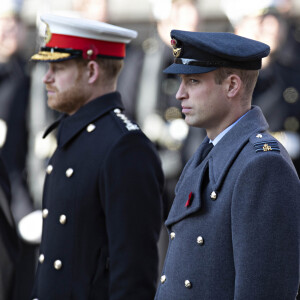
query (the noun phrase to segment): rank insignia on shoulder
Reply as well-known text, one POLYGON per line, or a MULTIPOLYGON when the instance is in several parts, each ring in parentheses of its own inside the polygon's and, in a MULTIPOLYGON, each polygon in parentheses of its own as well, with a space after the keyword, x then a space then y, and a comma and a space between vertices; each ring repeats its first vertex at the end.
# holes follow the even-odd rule
POLYGON ((277 141, 273 140, 269 140, 271 141, 262 141, 254 143, 254 147, 256 152, 262 152, 275 151, 280 152, 280 150, 277 141))
POLYGON ((118 118, 119 117, 125 124, 126 128, 130 131, 134 130, 138 130, 140 129, 138 125, 135 124, 131 121, 123 114, 122 113, 120 109, 116 108, 115 110, 114 108, 114 112, 118 118))

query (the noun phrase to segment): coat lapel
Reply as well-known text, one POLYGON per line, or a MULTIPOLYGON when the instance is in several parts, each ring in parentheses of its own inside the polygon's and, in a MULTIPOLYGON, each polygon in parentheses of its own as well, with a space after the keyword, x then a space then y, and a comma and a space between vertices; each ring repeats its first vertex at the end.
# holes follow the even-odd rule
POLYGON ((176 187, 175 192, 176 195, 171 209, 167 220, 165 224, 168 225, 177 222, 182 219, 195 212, 201 208, 201 188, 202 184, 208 165, 208 158, 210 154, 199 164, 200 157, 204 146, 208 141, 208 138, 206 137, 197 150, 193 156, 189 161, 185 167, 181 175, 176 187))
POLYGON ((200 193, 203 180, 208 164, 207 165, 207 160, 204 160, 202 164, 201 164, 191 172, 188 173, 183 180, 181 185, 176 195, 171 209, 167 220, 165 224, 168 225, 177 222, 191 214, 197 211, 201 208, 201 193, 200 193))
POLYGON ((229 170, 239 153, 248 142, 251 135, 267 130, 268 125, 260 109, 254 106, 220 141, 211 151, 199 166, 198 163, 202 151, 203 145, 209 141, 207 136, 184 168, 175 190, 176 195, 168 217, 165 223, 167 226, 180 221, 201 208, 201 193, 203 180, 208 167, 209 169, 209 178, 212 191, 219 192, 229 170), (191 201, 187 207, 186 204, 189 199, 191 201))

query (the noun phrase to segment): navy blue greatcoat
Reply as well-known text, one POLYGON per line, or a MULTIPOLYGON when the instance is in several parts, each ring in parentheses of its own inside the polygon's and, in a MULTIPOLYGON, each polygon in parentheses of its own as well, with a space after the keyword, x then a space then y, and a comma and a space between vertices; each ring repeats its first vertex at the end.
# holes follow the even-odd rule
POLYGON ((270 135, 266 132, 268 125, 259 107, 253 107, 219 142, 200 164, 199 157, 204 144, 208 141, 207 137, 187 164, 177 185, 175 199, 166 223, 171 237, 160 284, 157 291, 156 300, 281 300, 295 300, 299 283, 300 184, 298 176, 285 149, 270 135))
POLYGON ((161 226, 162 216, 161 194, 163 186, 163 176, 159 159, 151 143, 141 131, 137 125, 128 120, 122 112, 123 108, 119 92, 115 92, 98 98, 85 105, 72 116, 66 116, 49 128, 46 134, 58 125, 58 146, 47 167, 43 201, 43 230, 38 267, 36 275, 33 297, 42 300, 79 300, 104 299, 115 300, 120 299, 141 300, 154 298, 157 279, 157 266, 158 262, 157 243, 161 226))

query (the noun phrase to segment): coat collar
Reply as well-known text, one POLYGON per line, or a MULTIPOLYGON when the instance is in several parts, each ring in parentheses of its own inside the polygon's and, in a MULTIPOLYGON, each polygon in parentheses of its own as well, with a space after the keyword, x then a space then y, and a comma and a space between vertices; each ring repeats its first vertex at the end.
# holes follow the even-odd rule
POLYGON ((59 127, 57 137, 58 148, 63 148, 74 136, 91 122, 92 122, 99 118, 111 110, 117 108, 124 109, 121 99, 121 95, 117 92, 113 92, 102 96, 95 99, 82 107, 72 116, 64 115, 58 120, 48 127, 44 134, 44 138, 53 130, 57 127, 59 127))
POLYGON ((216 191, 220 189, 221 185, 224 180, 229 169, 235 159, 238 155, 241 150, 249 140, 252 135, 266 131, 269 127, 267 122, 260 108, 256 106, 252 106, 251 110, 228 132, 213 149, 209 158, 210 177, 210 181, 214 190, 216 191))

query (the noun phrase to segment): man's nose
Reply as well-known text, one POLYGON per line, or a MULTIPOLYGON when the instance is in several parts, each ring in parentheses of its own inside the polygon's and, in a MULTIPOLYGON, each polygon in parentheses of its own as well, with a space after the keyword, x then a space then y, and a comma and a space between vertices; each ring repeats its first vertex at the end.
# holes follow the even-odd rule
POLYGON ((46 83, 54 82, 53 81, 53 73, 52 73, 50 68, 49 68, 43 78, 43 82, 46 83))
POLYGON ((181 82, 181 83, 178 90, 176 94, 176 99, 180 101, 186 99, 187 97, 187 92, 185 86, 183 82, 181 82))

